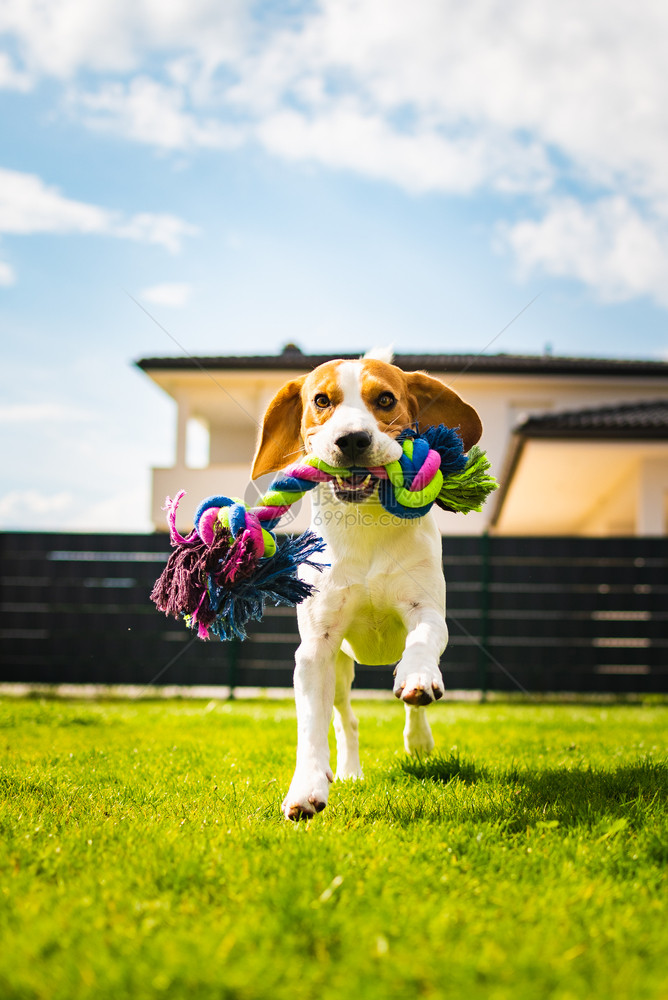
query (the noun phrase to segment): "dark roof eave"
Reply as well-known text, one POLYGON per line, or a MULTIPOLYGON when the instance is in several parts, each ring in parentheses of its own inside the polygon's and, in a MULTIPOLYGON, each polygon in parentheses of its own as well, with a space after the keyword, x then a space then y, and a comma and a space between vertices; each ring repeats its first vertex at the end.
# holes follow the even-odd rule
MULTIPOLYGON (((396 354, 393 362, 400 368, 407 371, 424 369, 451 372, 455 374, 495 374, 585 377, 655 377, 668 379, 668 363, 660 361, 612 359, 566 358, 549 356, 425 354, 396 354)), ((304 354, 300 352, 286 351, 279 355, 265 356, 194 356, 141 358, 134 363, 143 371, 174 371, 205 370, 210 371, 309 370, 336 358, 356 360, 361 354, 304 354)))
POLYGON ((634 427, 578 428, 561 427, 547 428, 521 428, 516 433, 525 440, 610 441, 631 441, 668 440, 668 426, 642 428, 634 427))
POLYGON ((515 431, 526 439, 593 440, 668 440, 668 398, 662 398, 562 412, 531 417, 515 431))

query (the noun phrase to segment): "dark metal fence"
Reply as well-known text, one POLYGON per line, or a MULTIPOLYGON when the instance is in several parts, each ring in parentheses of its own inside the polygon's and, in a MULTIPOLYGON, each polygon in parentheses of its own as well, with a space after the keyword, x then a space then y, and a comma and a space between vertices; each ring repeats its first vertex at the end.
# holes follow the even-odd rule
MULTIPOLYGON (((507 538, 485 537, 444 538, 450 641, 443 664, 447 688, 542 692, 668 692, 668 539, 507 538)), ((166 535, 0 533, 2 596, 0 624, 0 682, 213 685, 280 687, 291 685, 293 653, 298 640, 293 609, 271 607, 245 643, 200 642, 180 624, 158 613, 147 597, 170 549, 166 535)), ((357 687, 391 689, 391 669, 358 666, 357 687)))

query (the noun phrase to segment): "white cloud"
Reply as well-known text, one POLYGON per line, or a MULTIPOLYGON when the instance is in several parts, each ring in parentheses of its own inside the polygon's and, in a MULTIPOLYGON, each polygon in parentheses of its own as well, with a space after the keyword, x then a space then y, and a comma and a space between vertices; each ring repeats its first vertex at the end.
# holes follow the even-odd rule
POLYGON ((473 0, 464 6, 452 0, 425 0, 411 5, 385 0, 325 0, 317 14, 307 20, 298 36, 283 33, 265 56, 266 70, 248 77, 273 85, 273 92, 284 93, 299 80, 315 76, 325 83, 333 101, 348 88, 364 96, 371 106, 388 118, 407 109, 425 126, 449 128, 454 134, 464 124, 484 131, 501 129, 510 135, 529 133, 546 147, 569 157, 578 170, 597 180, 632 173, 638 184, 654 175, 654 182, 668 183, 650 168, 659 156, 663 167, 668 149, 668 135, 660 126, 668 97, 664 42, 668 29, 668 7, 649 3, 640 8, 594 0, 584 6, 579 0, 563 0, 556 15, 550 0, 513 0, 507 3, 473 0))
POLYGON ((144 242, 163 246, 172 253, 179 253, 184 237, 194 236, 199 233, 199 229, 176 216, 168 214, 139 213, 124 221, 120 219, 114 221, 109 230, 109 235, 138 242, 144 242))
POLYGON ((0 89, 14 90, 22 92, 27 92, 31 90, 33 85, 33 81, 30 75, 25 72, 18 71, 6 53, 0 52, 0 89))
POLYGON ((144 213, 130 216, 94 205, 67 198, 54 187, 46 185, 38 176, 0 168, 0 233, 16 234, 57 233, 97 234, 161 245, 172 252, 178 251, 184 237, 196 234, 196 228, 173 215, 144 213))
POLYGON ((436 160, 446 160, 442 171, 421 163, 419 186, 456 192, 479 185, 534 191, 536 167, 542 172, 553 153, 568 160, 568 170, 599 184, 629 183, 638 192, 667 191, 668 136, 662 122, 668 99, 668 75, 664 71, 664 40, 668 31, 668 7, 653 2, 636 8, 621 2, 563 0, 556 15, 550 0, 472 0, 464 6, 456 0, 326 0, 305 10, 269 17, 264 9, 253 24, 250 6, 238 0, 221 5, 217 0, 137 0, 132 4, 103 0, 91 5, 74 0, 4 0, 0 29, 19 41, 27 72, 73 79, 73 105, 89 124, 162 149, 233 148, 256 131, 272 150, 286 151, 275 135, 280 124, 288 124, 307 158, 377 176, 381 157, 397 160, 391 180, 415 190, 415 163, 436 148, 436 160), (351 144, 350 102, 358 104, 360 123, 370 129, 365 141, 351 144), (80 74, 94 72, 101 81, 98 87, 81 86, 80 74), (328 143, 322 135, 332 124, 336 130, 328 143), (530 161, 523 177, 520 155, 530 161), (464 176, 473 157, 473 179, 464 176))
POLYGON ((71 96, 72 107, 81 109, 85 121, 89 126, 165 150, 186 150, 192 148, 230 149, 238 147, 244 140, 244 131, 239 127, 227 125, 214 119, 199 121, 197 115, 186 110, 186 96, 182 87, 164 85, 145 76, 137 76, 126 85, 116 82, 104 86, 94 93, 82 93, 71 96))
POLYGON ((79 531, 106 532, 150 531, 152 527, 148 513, 150 509, 150 499, 148 485, 132 483, 124 490, 112 491, 101 499, 93 500, 76 507, 72 505, 62 523, 68 528, 79 531))
POLYGON ((245 30, 246 12, 243 0, 171 0, 98 0, 94 3, 83 3, 78 0, 5 0, 0 7, 0 33, 5 32, 19 39, 26 66, 34 73, 69 79, 82 70, 117 73, 132 71, 143 59, 148 50, 163 52, 172 57, 176 48, 194 49, 206 64, 220 63, 237 51, 245 30))
POLYGON ((152 304, 176 308, 184 307, 188 302, 191 296, 192 290, 192 286, 186 283, 163 283, 145 288, 138 296, 145 301, 152 304))
POLYGON ((81 496, 65 490, 51 493, 43 493, 31 488, 12 490, 0 497, 0 527, 4 530, 66 530, 103 532, 148 531, 152 528, 148 517, 149 503, 147 486, 132 484, 122 491, 111 492, 99 498, 90 495, 82 502, 81 496))
POLYGON ((74 505, 74 495, 64 491, 48 495, 44 494, 32 489, 27 490, 13 490, 0 497, 0 524, 6 529, 39 528, 43 530, 53 524, 59 524, 63 513, 74 505))
MULTIPOLYGON (((525 274, 533 269, 582 281, 607 302, 647 295, 668 306, 665 277, 668 258, 668 133, 663 125, 668 98, 668 75, 665 71, 665 39, 668 34, 668 6, 654 3, 634 7, 620 2, 564 0, 557 13, 549 0, 511 0, 507 3, 472 0, 464 6, 452 0, 425 0, 409 5, 390 0, 325 0, 299 29, 278 32, 247 66, 231 95, 256 114, 258 135, 268 149, 284 157, 307 159, 387 179, 407 189, 462 193, 491 190, 532 196, 538 220, 507 224, 504 236, 525 274), (563 197, 564 188, 587 195, 563 197), (353 96, 360 113, 350 113, 353 96)), ((504 213, 512 218, 515 207, 510 200, 504 213)))
POLYGON ((38 176, 0 168, 0 233, 25 234, 37 232, 101 232, 110 226, 110 214, 99 207, 65 198, 56 188, 47 186, 38 176))
POLYGON ((16 274, 13 268, 5 261, 0 260, 0 287, 10 287, 16 283, 16 274))
POLYGON ((623 197, 617 196, 599 200, 587 206, 570 197, 554 201, 540 220, 525 220, 502 229, 502 240, 515 254, 521 269, 526 273, 536 270, 555 276, 578 279, 596 290, 603 301, 621 301, 647 294, 668 308, 668 225, 664 219, 645 217, 623 197))
POLYGON ((437 191, 468 193, 486 183, 498 189, 542 190, 549 185, 550 167, 539 149, 498 134, 494 143, 489 136, 476 133, 451 138, 433 129, 419 128, 414 131, 398 131, 379 115, 365 114, 353 107, 340 108, 312 118, 294 111, 282 111, 267 117, 257 128, 258 139, 272 152, 291 160, 313 160, 333 167, 350 169, 393 182, 412 192, 437 191))
POLYGON ((40 402, 36 403, 19 403, 0 406, 0 423, 10 424, 29 423, 46 423, 51 424, 55 422, 72 421, 81 421, 91 419, 91 414, 81 409, 67 404, 47 402, 40 402))
MULTIPOLYGON (((668 98, 664 43, 668 33, 668 4, 631 5, 621 0, 562 0, 557 10, 551 0, 415 0, 329 0, 275 12, 264 5, 253 22, 253 8, 241 0, 134 0, 133 4, 107 0, 85 5, 78 0, 6 0, 0 11, 0 31, 11 35, 24 63, 0 62, 0 84, 24 87, 45 75, 68 81, 69 106, 87 125, 164 151, 229 150, 255 140, 272 154, 294 162, 311 162, 387 181, 412 192, 503 193, 509 218, 517 211, 511 196, 528 195, 541 222, 508 223, 505 237, 524 267, 577 277, 608 298, 647 293, 664 302, 656 274, 666 261, 668 234, 661 220, 668 204, 668 134, 664 121, 668 98)), ((169 217, 119 219, 105 209, 70 202, 62 211, 76 231, 103 231, 176 247, 184 234, 169 217)))

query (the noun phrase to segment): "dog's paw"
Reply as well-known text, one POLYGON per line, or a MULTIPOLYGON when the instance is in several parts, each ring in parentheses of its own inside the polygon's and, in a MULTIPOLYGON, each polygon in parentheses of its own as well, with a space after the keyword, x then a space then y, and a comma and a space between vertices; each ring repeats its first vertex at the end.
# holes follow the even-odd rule
POLYGON ((337 781, 342 781, 361 780, 364 776, 360 765, 358 764, 354 765, 344 764, 337 768, 335 779, 337 781))
POLYGON ((444 687, 441 675, 424 671, 403 675, 398 671, 394 687, 394 696, 409 705, 418 706, 425 706, 444 697, 444 687))
POLYGON ((409 755, 428 756, 434 749, 435 744, 425 711, 411 706, 407 706, 406 724, 403 732, 405 750, 409 755))
POLYGON ((293 778, 289 791, 282 804, 282 812, 287 819, 294 821, 311 818, 317 813, 323 811, 327 803, 330 783, 334 780, 333 774, 330 769, 326 771, 312 771, 301 774, 297 772, 293 778))

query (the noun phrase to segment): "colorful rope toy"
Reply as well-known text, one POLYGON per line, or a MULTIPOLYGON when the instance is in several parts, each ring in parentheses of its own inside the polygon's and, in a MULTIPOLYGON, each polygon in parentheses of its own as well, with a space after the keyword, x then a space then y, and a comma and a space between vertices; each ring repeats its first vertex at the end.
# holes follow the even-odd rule
POLYGON ((194 518, 195 529, 186 537, 176 530, 176 513, 184 492, 165 502, 171 541, 174 549, 150 596, 159 610, 176 618, 182 617, 201 639, 209 638, 209 631, 221 639, 245 638, 247 621, 262 619, 266 599, 293 606, 306 598, 315 589, 296 575, 301 564, 324 568, 311 558, 326 548, 323 540, 309 530, 296 538, 287 538, 278 549, 273 530, 291 506, 319 484, 371 473, 378 481, 378 500, 391 515, 406 519, 424 516, 434 503, 446 510, 463 513, 480 510, 488 495, 497 488, 486 454, 475 446, 466 457, 458 431, 439 425, 420 433, 415 429, 403 431, 398 440, 404 452, 399 459, 379 468, 334 468, 311 454, 278 474, 256 506, 247 508, 243 501, 222 496, 208 498, 199 505, 194 518))

